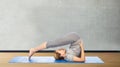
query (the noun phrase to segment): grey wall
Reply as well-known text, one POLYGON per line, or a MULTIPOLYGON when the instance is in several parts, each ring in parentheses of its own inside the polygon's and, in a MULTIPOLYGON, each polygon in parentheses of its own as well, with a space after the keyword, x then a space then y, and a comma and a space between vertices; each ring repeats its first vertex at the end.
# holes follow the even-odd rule
POLYGON ((84 41, 85 45, 84 45, 86 50, 120 50, 120 0, 0 0, 0 50, 27 50, 33 47, 35 47, 37 46, 44 41, 51 40, 53 40, 58 37, 70 32, 77 32, 81 37, 84 41))

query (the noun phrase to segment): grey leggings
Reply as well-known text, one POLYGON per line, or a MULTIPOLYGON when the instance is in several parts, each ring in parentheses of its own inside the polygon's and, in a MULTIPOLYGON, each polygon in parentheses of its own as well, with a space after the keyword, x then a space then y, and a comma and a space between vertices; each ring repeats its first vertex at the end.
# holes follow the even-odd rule
POLYGON ((62 46, 75 43, 75 42, 79 40, 80 38, 78 34, 74 32, 70 32, 72 33, 69 33, 61 37, 51 41, 47 41, 47 45, 46 46, 47 48, 54 47, 62 46))

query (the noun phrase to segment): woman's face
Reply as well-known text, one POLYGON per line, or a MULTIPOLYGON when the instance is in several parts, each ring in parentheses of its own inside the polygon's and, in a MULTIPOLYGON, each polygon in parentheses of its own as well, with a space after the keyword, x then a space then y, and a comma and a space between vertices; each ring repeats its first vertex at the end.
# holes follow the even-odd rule
POLYGON ((59 49, 55 51, 61 54, 59 55, 62 57, 66 56, 65 55, 66 51, 65 49, 59 49))

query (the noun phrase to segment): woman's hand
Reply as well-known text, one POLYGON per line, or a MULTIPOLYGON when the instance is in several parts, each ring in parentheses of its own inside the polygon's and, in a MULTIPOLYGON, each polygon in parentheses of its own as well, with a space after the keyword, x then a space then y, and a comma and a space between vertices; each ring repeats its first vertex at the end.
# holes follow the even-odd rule
POLYGON ((83 46, 83 42, 82 39, 80 43, 79 43, 81 48, 85 47, 83 46))

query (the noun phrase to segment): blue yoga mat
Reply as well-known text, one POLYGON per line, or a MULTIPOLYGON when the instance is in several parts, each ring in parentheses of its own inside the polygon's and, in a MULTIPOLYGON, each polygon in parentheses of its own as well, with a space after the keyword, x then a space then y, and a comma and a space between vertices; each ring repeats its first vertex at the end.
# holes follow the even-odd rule
MULTIPOLYGON (((28 56, 18 56, 13 58, 8 62, 11 63, 82 63, 82 62, 72 62, 64 60, 54 60, 56 59, 52 56, 35 56, 31 57, 31 60, 28 60, 28 56)), ((84 57, 86 58, 85 62, 83 62, 84 63, 104 63, 99 57, 95 56, 88 56, 84 57)))

